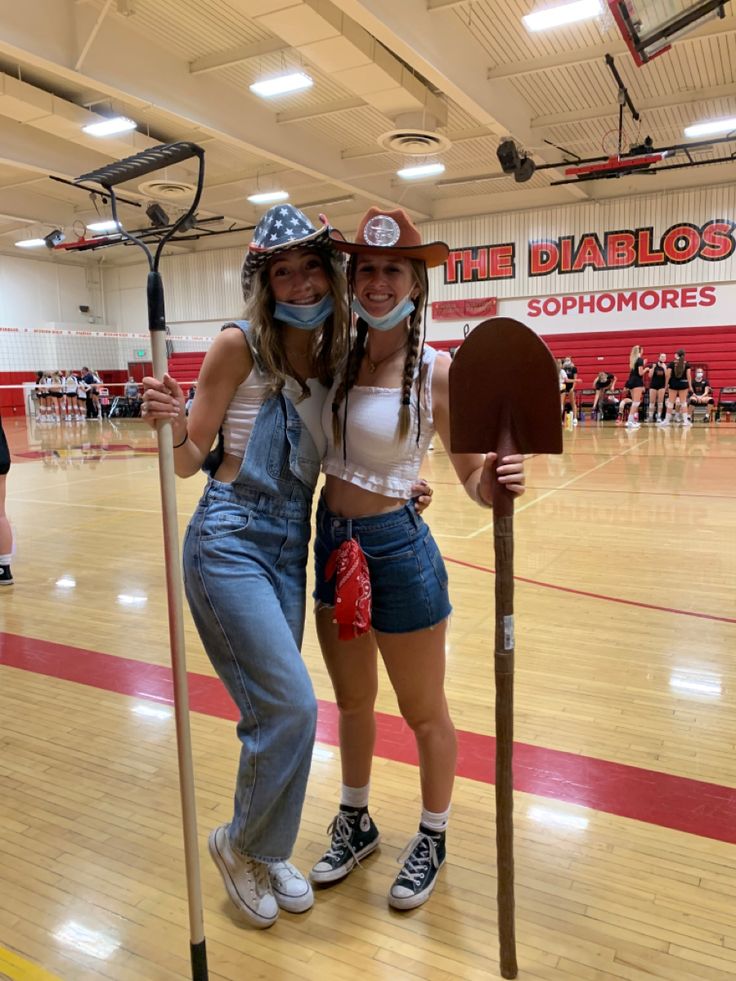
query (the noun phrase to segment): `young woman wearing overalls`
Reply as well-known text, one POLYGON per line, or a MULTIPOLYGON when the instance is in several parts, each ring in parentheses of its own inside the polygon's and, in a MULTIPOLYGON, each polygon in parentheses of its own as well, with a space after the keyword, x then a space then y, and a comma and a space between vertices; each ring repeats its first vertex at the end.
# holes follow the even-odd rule
MULTIPOLYGON (((462 455, 449 452, 449 358, 424 345, 422 323, 427 300, 427 267, 440 265, 449 253, 445 243, 424 244, 405 211, 382 212, 374 207, 362 218, 354 244, 332 233, 336 247, 351 254, 348 278, 358 325, 345 373, 336 382, 322 414, 327 442, 325 490, 319 503, 314 551, 317 630, 339 709, 342 786, 339 810, 330 827, 331 845, 310 873, 314 882, 326 884, 342 879, 379 844, 379 833, 368 812, 370 775, 375 737, 374 705, 377 693, 377 655, 380 651, 404 718, 415 734, 423 799, 418 832, 400 856, 402 867, 389 891, 388 903, 398 909, 411 909, 424 903, 434 888, 438 871, 445 858, 445 837, 456 763, 456 738, 444 691, 446 626, 451 609, 445 565, 428 527, 415 511, 411 487, 435 430, 439 433, 458 476, 470 497, 483 506, 489 506, 496 455, 462 455)), ((523 491, 523 456, 506 457, 497 478, 516 494, 523 491)))
POLYGON ((208 465, 211 476, 185 535, 183 558, 186 595, 205 650, 242 715, 236 729, 242 745, 232 820, 211 833, 208 846, 233 902, 254 926, 267 927, 275 922, 280 908, 299 913, 313 905, 312 887, 288 860, 299 828, 315 734, 317 704, 301 653, 312 496, 325 444, 319 417, 328 387, 348 344, 343 264, 329 244, 327 227, 318 232, 298 209, 288 205, 273 208, 258 223, 242 271, 247 320, 228 325, 214 341, 201 366, 197 395, 186 418, 182 388, 171 378, 144 380, 144 414, 148 420, 172 419, 177 475, 189 477, 201 469, 220 430, 221 461, 208 465))

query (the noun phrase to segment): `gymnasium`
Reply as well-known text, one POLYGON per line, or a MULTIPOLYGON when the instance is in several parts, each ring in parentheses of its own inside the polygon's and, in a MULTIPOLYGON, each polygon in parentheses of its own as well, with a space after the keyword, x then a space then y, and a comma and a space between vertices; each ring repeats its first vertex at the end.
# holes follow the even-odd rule
MULTIPOLYGON (((121 227, 155 247, 189 209, 199 177, 192 158, 117 185, 118 225, 105 186, 80 177, 159 145, 188 141, 204 150, 204 188, 195 212, 174 234, 163 255, 169 373, 194 390, 204 356, 224 323, 242 317, 241 264, 256 223, 275 200, 295 205, 317 226, 321 213, 351 241, 367 209, 406 210, 426 242, 447 242, 448 261, 429 271, 426 342, 454 354, 489 317, 520 320, 577 369, 559 415, 564 450, 526 461, 526 491, 515 506, 514 885, 518 978, 545 981, 725 981, 736 978, 736 602, 736 9, 725 0, 0 0, 0 415, 10 451, 5 507, 13 530, 12 581, 0 582, 0 981, 171 981, 190 978, 190 904, 185 867, 156 433, 138 415, 140 382, 153 371, 144 256, 121 235, 121 227), (635 346, 648 363, 684 361, 708 380, 713 404, 651 413, 646 392, 637 414, 592 412, 596 377, 611 375, 612 403, 620 409, 635 346), (57 386, 87 372, 92 379, 85 409, 57 386)), ((385 897, 420 804, 416 747, 385 672, 380 675, 371 811, 382 830, 381 846, 341 883, 315 890, 314 908, 258 931, 239 920, 206 849, 209 832, 231 818, 238 712, 210 664, 185 603, 184 624, 198 851, 209 977, 218 981, 466 981, 499 979, 496 849, 493 514, 468 500, 438 437, 420 470, 434 491, 426 516, 448 569, 451 601, 445 688, 460 747, 445 863, 430 901, 408 912, 390 908, 385 897)), ((318 701, 317 737, 294 864, 308 871, 323 853, 341 785, 337 708, 308 599, 303 655, 318 701)), ((206 482, 202 473, 175 483, 179 533, 182 537, 206 482)), ((542 405, 524 370, 513 369, 517 397, 532 414, 542 405)), ((486 378, 491 389, 511 368, 499 362, 486 378)))

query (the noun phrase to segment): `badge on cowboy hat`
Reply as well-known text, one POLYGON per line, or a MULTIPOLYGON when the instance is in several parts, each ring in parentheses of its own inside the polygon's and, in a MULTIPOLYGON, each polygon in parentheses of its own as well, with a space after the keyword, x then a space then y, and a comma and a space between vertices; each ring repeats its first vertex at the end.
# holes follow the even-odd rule
POLYGON ((354 242, 349 242, 337 229, 332 229, 329 233, 330 240, 336 249, 349 254, 383 254, 423 261, 429 267, 436 267, 445 262, 449 253, 449 247, 443 242, 422 243, 421 236, 408 214, 402 208, 387 212, 372 206, 360 221, 354 242))

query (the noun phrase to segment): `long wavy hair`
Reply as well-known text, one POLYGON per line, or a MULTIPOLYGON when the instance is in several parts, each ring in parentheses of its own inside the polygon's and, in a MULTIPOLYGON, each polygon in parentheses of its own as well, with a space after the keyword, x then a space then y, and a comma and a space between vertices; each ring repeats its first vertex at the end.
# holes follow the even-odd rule
MULTIPOLYGON (((415 286, 420 290, 414 300, 415 308, 409 320, 406 344, 406 354, 402 376, 401 396, 398 417, 398 438, 401 442, 407 437, 411 426, 411 391, 416 375, 417 400, 420 405, 423 371, 416 372, 417 363, 421 364, 424 346, 424 333, 422 326, 425 321, 428 296, 428 277, 426 264, 420 260, 410 259, 415 286)), ((338 446, 342 437, 345 450, 344 427, 347 412, 348 394, 355 384, 365 351, 368 325, 358 317, 355 334, 340 382, 335 392, 332 404, 332 425, 334 445, 338 446), (340 406, 345 402, 342 421, 340 417, 340 406)), ((354 294, 354 285, 356 265, 360 255, 351 256, 348 266, 348 299, 351 304, 354 294)), ((417 443, 421 433, 421 412, 417 412, 417 443)))
MULTIPOLYGON (((265 395, 265 399, 283 389, 287 376, 293 376, 283 344, 283 331, 273 317, 275 298, 268 278, 268 263, 267 262, 250 277, 244 265, 241 271, 241 280, 245 302, 244 318, 251 324, 250 337, 260 368, 271 380, 265 395)), ((322 261, 326 273, 333 302, 333 311, 326 319, 323 325, 310 334, 310 354, 317 379, 325 386, 330 386, 347 353, 349 337, 349 323, 346 296, 347 289, 343 257, 330 247, 305 246, 304 250, 317 254, 322 261)), ((305 379, 298 379, 302 388, 302 398, 309 397, 310 392, 305 379)))
POLYGON ((684 354, 678 354, 677 359, 674 364, 673 373, 677 379, 681 379, 685 372, 685 365, 686 363, 684 354))
POLYGON ((631 371, 633 371, 636 361, 641 355, 642 351, 642 347, 640 345, 636 345, 631 348, 629 363, 631 371))

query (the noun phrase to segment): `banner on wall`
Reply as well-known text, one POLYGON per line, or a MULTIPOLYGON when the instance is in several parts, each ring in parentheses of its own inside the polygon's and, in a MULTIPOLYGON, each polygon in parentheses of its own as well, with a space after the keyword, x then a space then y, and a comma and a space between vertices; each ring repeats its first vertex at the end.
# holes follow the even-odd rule
POLYGON ((482 319, 497 316, 497 297, 486 297, 457 300, 437 301, 431 303, 432 316, 434 320, 482 319))
MULTIPOLYGON (((728 326, 736 322, 736 283, 718 283, 705 285, 587 293, 565 293, 528 298, 498 298, 497 315, 513 318, 527 324, 540 334, 589 333, 597 331, 626 330, 636 331, 663 328, 695 328, 728 326)), ((444 321, 428 333, 431 340, 456 339, 462 336, 465 317, 458 316, 452 323, 444 321)))
MULTIPOLYGON (((730 259, 736 250, 735 223, 729 219, 717 218, 699 225, 684 219, 672 224, 658 235, 653 226, 596 231, 591 230, 578 234, 531 240, 527 244, 527 269, 529 277, 546 277, 553 274, 573 277, 588 270, 606 272, 634 268, 638 269, 669 266, 683 266, 694 261, 719 262, 730 259)), ((444 284, 449 285, 517 278, 516 242, 490 245, 473 245, 451 250, 444 266, 444 284)))

